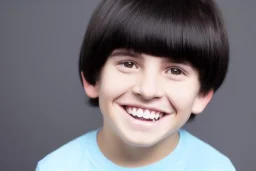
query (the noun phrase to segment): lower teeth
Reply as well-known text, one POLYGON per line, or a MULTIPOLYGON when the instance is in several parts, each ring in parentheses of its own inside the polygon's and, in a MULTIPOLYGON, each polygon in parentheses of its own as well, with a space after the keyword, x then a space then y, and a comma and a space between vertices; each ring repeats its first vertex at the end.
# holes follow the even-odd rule
POLYGON ((157 119, 147 119, 135 116, 131 115, 133 117, 136 119, 142 120, 145 121, 153 121, 154 122, 160 119, 161 118, 157 119))

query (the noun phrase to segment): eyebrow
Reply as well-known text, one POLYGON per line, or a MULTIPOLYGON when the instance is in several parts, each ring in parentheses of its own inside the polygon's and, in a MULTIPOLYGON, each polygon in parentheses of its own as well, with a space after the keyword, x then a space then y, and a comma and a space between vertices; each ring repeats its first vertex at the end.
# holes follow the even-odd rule
POLYGON ((122 49, 116 49, 118 50, 114 50, 110 55, 112 57, 122 55, 126 55, 132 57, 142 57, 142 53, 139 53, 132 50, 122 49))
POLYGON ((184 60, 176 60, 169 57, 164 57, 164 62, 173 63, 181 64, 186 65, 191 65, 188 61, 184 60))
MULTIPOLYGON (((126 49, 117 49, 113 51, 110 55, 110 57, 114 57, 123 55, 131 57, 142 58, 143 58, 143 53, 139 53, 132 50, 126 49)), ((182 65, 189 66, 191 67, 191 64, 187 61, 182 61, 176 60, 170 57, 159 57, 162 58, 164 63, 174 63, 182 65)))

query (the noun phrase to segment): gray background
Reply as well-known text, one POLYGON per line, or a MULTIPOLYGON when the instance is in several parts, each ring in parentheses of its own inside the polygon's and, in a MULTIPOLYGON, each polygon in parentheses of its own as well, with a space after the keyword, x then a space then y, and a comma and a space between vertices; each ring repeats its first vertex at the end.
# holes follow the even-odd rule
MULTIPOLYGON (((0 8, 0 98, 0 171, 19 170, 23 171, 34 170, 37 161, 53 150, 74 138, 90 130, 100 126, 102 119, 98 109, 89 108, 86 104, 86 98, 79 81, 77 65, 79 49, 90 16, 99 0, 46 1, 8 0, 1 1, 0 8)), ((254 131, 256 127, 254 123, 256 119, 255 106, 255 66, 256 60, 255 56, 256 24, 255 0, 218 0, 228 27, 231 49, 231 60, 229 73, 225 82, 205 111, 196 121, 186 126, 187 129, 200 138, 211 144, 229 157, 239 171, 256 171, 255 147, 256 140, 254 131)))

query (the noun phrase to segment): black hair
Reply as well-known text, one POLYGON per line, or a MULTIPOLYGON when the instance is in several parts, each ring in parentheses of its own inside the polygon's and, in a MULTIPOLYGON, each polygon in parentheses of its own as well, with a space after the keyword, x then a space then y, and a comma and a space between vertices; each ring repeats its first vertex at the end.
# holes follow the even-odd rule
MULTIPOLYGON (((137 52, 158 56, 169 57, 178 62, 188 62, 199 71, 200 93, 205 95, 211 90, 216 91, 220 87, 223 82, 227 72, 229 59, 229 47, 228 38, 221 14, 217 6, 213 0, 103 0, 94 12, 88 25, 81 48, 79 63, 79 74, 82 83, 81 72, 83 72, 85 78, 90 84, 95 85, 102 68, 112 51, 120 48, 131 49, 137 52)), ((89 100, 93 106, 98 106, 98 98, 89 100)), ((195 114, 192 114, 190 120, 194 118, 195 114)))

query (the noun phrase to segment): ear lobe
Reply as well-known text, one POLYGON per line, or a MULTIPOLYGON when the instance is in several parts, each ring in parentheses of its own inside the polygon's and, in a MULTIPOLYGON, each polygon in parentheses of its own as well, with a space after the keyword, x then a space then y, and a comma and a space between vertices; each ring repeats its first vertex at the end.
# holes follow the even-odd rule
POLYGON ((84 90, 86 93, 88 97, 93 98, 97 98, 98 96, 98 84, 92 85, 89 83, 87 81, 84 77, 83 71, 82 73, 81 71, 81 75, 83 83, 84 90))
POLYGON ((200 114, 206 107, 212 98, 214 93, 214 92, 215 91, 211 90, 205 95, 199 95, 195 101, 192 108, 192 113, 195 114, 200 114))

